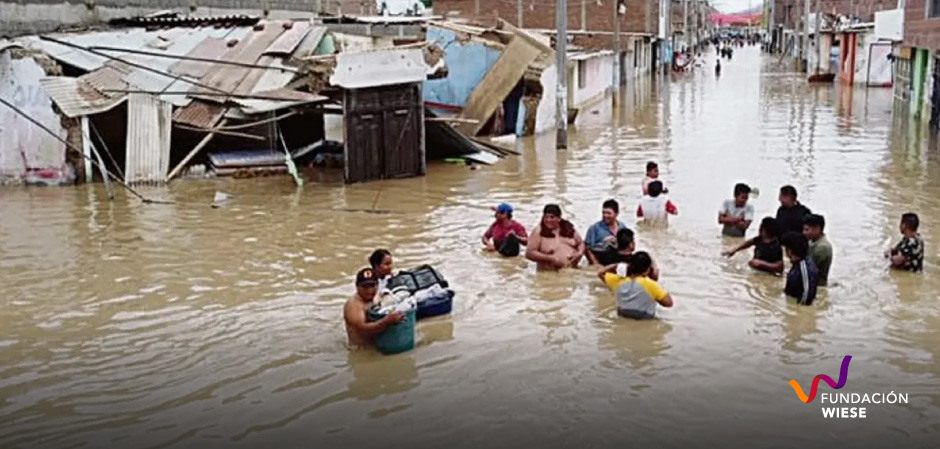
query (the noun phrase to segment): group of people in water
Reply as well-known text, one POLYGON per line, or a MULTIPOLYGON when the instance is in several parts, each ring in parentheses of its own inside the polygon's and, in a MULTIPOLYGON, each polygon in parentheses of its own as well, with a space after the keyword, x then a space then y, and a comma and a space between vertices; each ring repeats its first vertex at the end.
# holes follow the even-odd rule
MULTIPOLYGON (((557 270, 579 267, 584 260, 596 267, 599 279, 616 294, 619 315, 640 320, 654 318, 657 304, 663 307, 673 307, 673 298, 659 283, 659 269, 649 253, 636 250, 635 233, 619 220, 621 206, 614 198, 603 202, 601 219, 589 227, 583 239, 572 222, 564 218, 559 204, 544 205, 540 222, 531 231, 513 218, 514 208, 508 202, 492 207, 495 218, 480 240, 485 250, 506 257, 523 256, 536 264, 538 270, 557 270)), ((762 218, 756 235, 723 252, 727 258, 753 247, 753 254, 748 264, 752 269, 778 276, 783 275, 788 261, 790 267, 785 276, 784 292, 802 305, 811 305, 816 298, 818 288, 830 285, 829 274, 833 259, 833 248, 825 233, 826 219, 801 203, 795 186, 785 185, 779 189, 777 215, 762 218)), ((392 275, 392 254, 381 248, 370 256, 369 265, 356 274, 357 295, 346 303, 344 312, 350 343, 365 344, 370 338, 403 319, 402 314, 392 313, 378 321, 370 322, 366 318, 368 308, 386 280, 392 275)), ((678 214, 678 208, 668 197, 669 190, 659 177, 659 166, 649 161, 642 184, 643 195, 636 209, 636 218, 653 225, 668 222, 669 216, 678 214)), ((901 216, 899 226, 901 240, 884 254, 891 268, 916 272, 923 271, 924 243, 918 232, 919 220, 917 214, 908 212, 901 216)), ((755 218, 755 210, 749 200, 754 190, 746 184, 739 183, 734 186, 732 198, 724 201, 718 211, 717 222, 725 236, 744 239, 755 218)))

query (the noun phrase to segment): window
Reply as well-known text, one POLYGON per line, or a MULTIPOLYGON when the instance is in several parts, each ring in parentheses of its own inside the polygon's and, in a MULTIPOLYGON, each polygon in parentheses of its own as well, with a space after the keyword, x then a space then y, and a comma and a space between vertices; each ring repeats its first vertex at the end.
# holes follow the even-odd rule
POLYGON ((578 60, 577 66, 578 72, 578 88, 581 89, 586 88, 587 69, 585 60, 578 60))
POLYGON ((927 18, 940 18, 940 0, 927 0, 927 18))

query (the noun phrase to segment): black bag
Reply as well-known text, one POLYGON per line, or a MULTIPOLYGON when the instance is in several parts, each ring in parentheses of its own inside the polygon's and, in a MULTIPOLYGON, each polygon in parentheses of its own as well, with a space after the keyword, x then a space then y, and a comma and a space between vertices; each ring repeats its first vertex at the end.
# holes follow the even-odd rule
POLYGON ((423 265, 411 270, 403 270, 396 275, 390 278, 386 285, 386 288, 393 291, 398 288, 403 287, 412 293, 428 288, 436 284, 441 286, 443 289, 447 289, 449 285, 442 275, 429 265, 423 265))

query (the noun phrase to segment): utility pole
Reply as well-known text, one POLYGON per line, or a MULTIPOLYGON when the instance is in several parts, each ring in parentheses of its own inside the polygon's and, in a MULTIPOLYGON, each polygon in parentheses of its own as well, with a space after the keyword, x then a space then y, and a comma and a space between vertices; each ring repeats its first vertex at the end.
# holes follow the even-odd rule
POLYGON ((521 29, 522 27, 523 29, 523 10, 524 12, 523 0, 517 0, 517 27, 521 29))
POLYGON ((558 82, 556 88, 556 148, 562 150, 567 148, 567 75, 567 28, 568 24, 567 3, 568 0, 556 0, 556 65, 558 82))
POLYGON ((622 53, 621 48, 621 17, 620 10, 621 0, 614 0, 614 51, 615 55, 613 67, 614 72, 613 77, 613 91, 614 105, 618 105, 618 94, 620 89, 622 69, 621 66, 621 57, 622 53))
POLYGON ((803 47, 801 39, 802 37, 802 11, 803 1, 797 0, 795 2, 796 15, 794 18, 794 33, 795 53, 797 62, 798 70, 802 70, 803 47))
POLYGON ((480 0, 474 0, 474 16, 479 16, 480 12, 480 0))
POLYGON ((803 22, 803 57, 807 62, 806 66, 804 71, 808 72, 809 70, 808 61, 810 49, 809 42, 810 42, 809 35, 809 25, 808 21, 811 8, 810 0, 805 0, 803 22))
POLYGON ((671 64, 674 57, 674 47, 673 49, 674 42, 672 28, 672 15, 671 0, 660 0, 663 5, 661 13, 663 14, 665 28, 664 33, 666 41, 665 47, 669 50, 669 57, 667 61, 665 57, 664 59, 665 65, 664 70, 667 74, 671 69, 671 64))
POLYGON ((816 47, 817 57, 816 55, 815 75, 820 73, 822 55, 821 36, 821 4, 820 0, 816 0, 815 5, 815 15, 814 26, 815 30, 814 35, 814 40, 816 47))
POLYGON ((580 6, 581 20, 581 25, 580 29, 583 31, 586 30, 586 24, 587 20, 586 15, 586 4, 587 0, 581 0, 580 6))
POLYGON ((688 0, 682 0, 683 10, 683 38, 685 50, 687 51, 690 45, 690 36, 688 24, 688 0))

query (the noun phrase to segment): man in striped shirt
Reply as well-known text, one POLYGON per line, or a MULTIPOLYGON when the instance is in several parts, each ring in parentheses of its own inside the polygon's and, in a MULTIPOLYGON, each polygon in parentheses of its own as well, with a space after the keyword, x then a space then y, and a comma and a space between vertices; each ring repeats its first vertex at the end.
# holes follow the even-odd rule
POLYGON ((786 249, 786 253, 792 264, 787 276, 784 290, 787 295, 796 299, 799 305, 811 305, 816 297, 819 278, 818 270, 809 254, 809 244, 807 239, 801 234, 791 232, 784 235, 781 242, 786 249))

